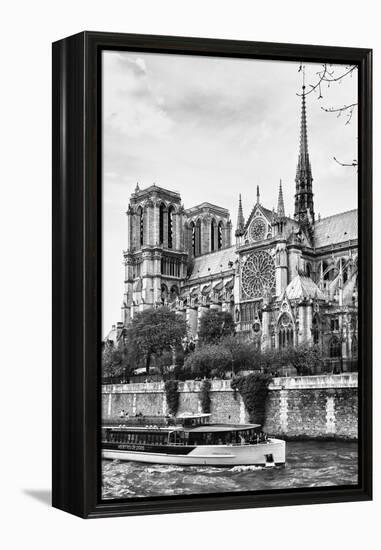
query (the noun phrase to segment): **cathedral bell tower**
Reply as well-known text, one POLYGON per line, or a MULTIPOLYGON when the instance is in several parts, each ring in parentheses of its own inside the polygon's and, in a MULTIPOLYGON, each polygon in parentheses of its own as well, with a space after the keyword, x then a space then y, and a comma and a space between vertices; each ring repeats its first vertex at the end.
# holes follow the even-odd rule
POLYGON ((184 226, 185 216, 180 195, 175 192, 159 187, 154 184, 142 190, 137 185, 130 199, 127 211, 127 248, 123 253, 125 268, 125 288, 122 309, 122 316, 124 325, 128 324, 137 312, 162 305, 172 306, 180 295, 180 284, 186 278, 188 254, 184 246, 184 226))
POLYGON ((300 144, 298 161, 295 181, 296 185, 295 202, 295 210, 294 217, 309 238, 313 241, 313 228, 315 220, 312 184, 313 181, 308 149, 306 111, 305 88, 303 84, 301 119, 300 144))

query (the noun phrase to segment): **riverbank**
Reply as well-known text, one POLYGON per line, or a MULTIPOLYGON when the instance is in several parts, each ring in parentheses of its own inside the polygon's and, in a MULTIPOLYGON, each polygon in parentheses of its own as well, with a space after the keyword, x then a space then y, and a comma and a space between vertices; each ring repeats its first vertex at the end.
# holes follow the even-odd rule
MULTIPOLYGON (((358 432, 358 373, 346 373, 338 375, 319 375, 315 376, 274 378, 270 385, 266 401, 264 428, 270 435, 292 439, 356 440, 358 432)), ((163 382, 150 383, 102 385, 102 417, 104 421, 118 419, 122 409, 132 415, 140 414, 151 416, 169 414, 163 382)), ((244 423, 248 421, 248 415, 243 401, 239 393, 232 390, 230 380, 212 380, 210 389, 211 411, 211 422, 221 422, 244 423)), ((179 401, 178 413, 201 411, 201 381, 190 380, 178 383, 179 401)))

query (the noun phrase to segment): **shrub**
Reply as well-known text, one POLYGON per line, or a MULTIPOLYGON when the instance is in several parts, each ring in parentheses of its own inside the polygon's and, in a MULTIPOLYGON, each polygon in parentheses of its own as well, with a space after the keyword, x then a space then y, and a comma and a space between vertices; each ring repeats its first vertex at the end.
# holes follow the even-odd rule
POLYGON ((199 342, 203 344, 218 344, 224 337, 235 334, 235 324, 232 315, 228 312, 226 312, 210 309, 201 317, 199 335, 199 342))
POLYGON ((264 421, 266 400, 268 392, 268 387, 273 377, 269 373, 256 372, 248 375, 235 378, 232 382, 232 387, 235 393, 238 390, 243 400, 251 422, 257 423, 262 425, 264 421))
POLYGON ((312 374, 317 369, 323 365, 323 360, 322 353, 318 345, 303 344, 293 348, 288 348, 284 353, 285 362, 292 365, 300 376, 312 374))
POLYGON ((201 386, 200 399, 202 412, 205 413, 210 413, 211 409, 211 401, 210 394, 211 384, 210 380, 206 379, 202 382, 201 386))
POLYGON ((164 385, 165 391, 167 404, 169 411, 171 415, 176 416, 178 409, 179 405, 178 380, 167 380, 164 385))
POLYGON ((198 348, 192 353, 187 356, 184 364, 184 368, 192 377, 209 378, 212 376, 222 376, 223 374, 231 369, 231 358, 229 352, 223 347, 219 345, 209 344, 198 348))

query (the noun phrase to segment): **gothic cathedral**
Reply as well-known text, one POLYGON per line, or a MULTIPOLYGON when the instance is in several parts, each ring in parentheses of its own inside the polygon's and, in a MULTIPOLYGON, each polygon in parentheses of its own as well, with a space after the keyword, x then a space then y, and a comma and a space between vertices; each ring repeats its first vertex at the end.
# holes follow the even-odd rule
POLYGON ((125 268, 125 289, 122 308, 122 322, 118 323, 108 338, 116 339, 138 311, 163 305, 173 309, 187 320, 190 338, 196 340, 199 322, 203 314, 210 308, 232 312, 239 338, 252 339, 261 349, 280 348, 307 343, 319 345, 328 361, 340 361, 344 369, 354 367, 357 359, 358 266, 357 209, 320 219, 315 217, 312 173, 308 149, 305 93, 302 97, 300 147, 295 182, 295 209, 293 218, 286 217, 281 182, 279 186, 277 209, 269 210, 261 204, 258 186, 255 204, 246 222, 240 196, 234 246, 232 243, 232 227, 228 210, 206 202, 188 209, 183 207, 179 193, 153 185, 143 190, 137 185, 127 209, 127 249, 123 252, 125 268))

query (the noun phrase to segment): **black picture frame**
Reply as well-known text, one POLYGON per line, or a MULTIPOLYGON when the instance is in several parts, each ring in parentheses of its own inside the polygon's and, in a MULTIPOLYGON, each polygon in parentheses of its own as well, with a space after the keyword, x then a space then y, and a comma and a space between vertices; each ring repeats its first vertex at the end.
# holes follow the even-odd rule
POLYGON ((368 500, 372 497, 372 50, 367 49, 255 42, 180 37, 91 32, 83 32, 53 43, 53 377, 53 506, 84 518, 198 511, 368 500), (150 498, 120 502, 100 500, 100 447, 99 443, 100 395, 101 257, 101 190, 100 55, 104 49, 275 60, 358 64, 359 126, 358 152, 359 218, 359 254, 361 299, 359 305, 359 480, 358 486, 314 488, 265 492, 236 493, 150 498))

